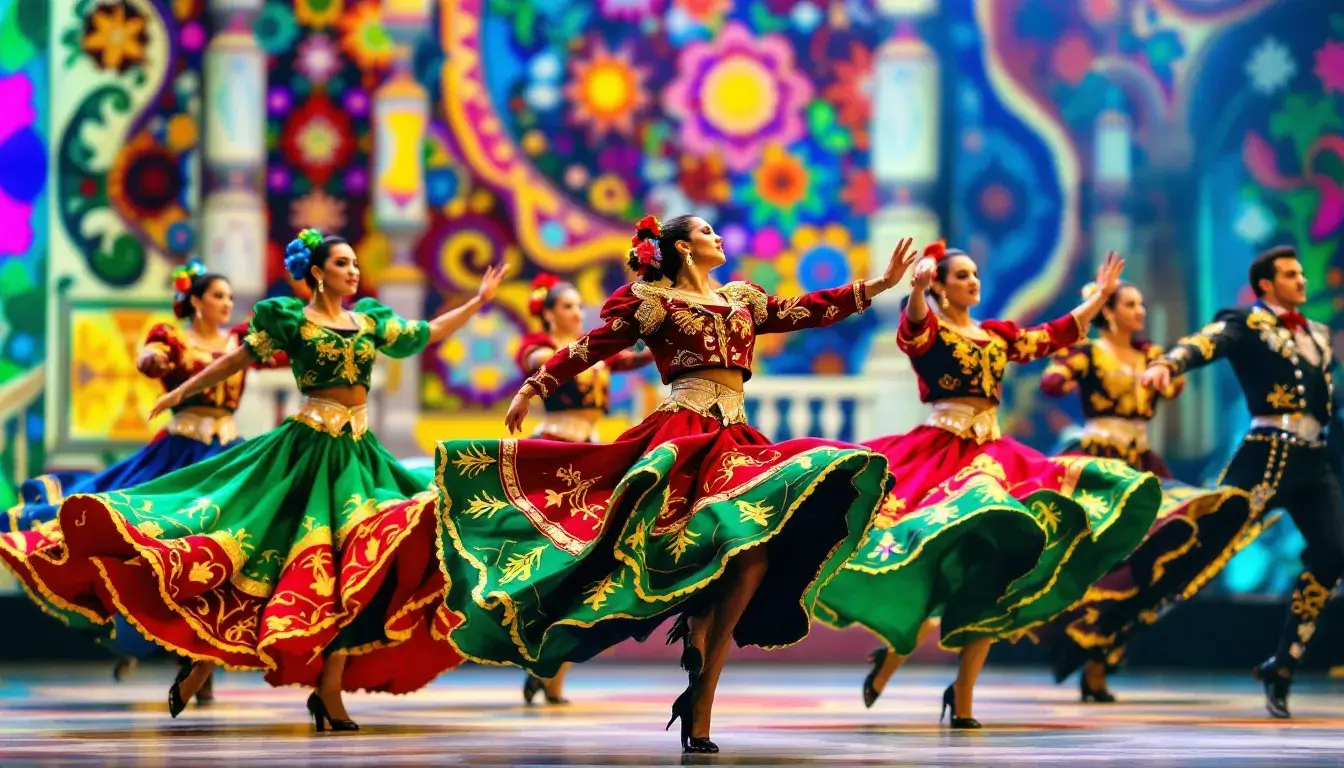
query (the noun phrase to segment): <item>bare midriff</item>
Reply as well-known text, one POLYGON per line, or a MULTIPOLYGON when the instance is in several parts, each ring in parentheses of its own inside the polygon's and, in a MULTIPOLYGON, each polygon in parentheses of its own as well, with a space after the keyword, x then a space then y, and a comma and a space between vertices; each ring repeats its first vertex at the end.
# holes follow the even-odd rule
POLYGON ((350 408, 366 405, 367 400, 367 389, 361 386, 344 386, 309 390, 303 393, 307 397, 335 402, 350 408))

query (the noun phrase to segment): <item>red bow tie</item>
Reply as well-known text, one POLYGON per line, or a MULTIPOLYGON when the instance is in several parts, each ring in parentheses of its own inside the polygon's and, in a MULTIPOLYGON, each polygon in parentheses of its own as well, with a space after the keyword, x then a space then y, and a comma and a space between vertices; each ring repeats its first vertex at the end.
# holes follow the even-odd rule
POLYGON ((1307 327, 1307 320, 1300 312, 1294 311, 1287 311, 1278 316, 1282 323, 1291 331, 1305 330, 1307 327))

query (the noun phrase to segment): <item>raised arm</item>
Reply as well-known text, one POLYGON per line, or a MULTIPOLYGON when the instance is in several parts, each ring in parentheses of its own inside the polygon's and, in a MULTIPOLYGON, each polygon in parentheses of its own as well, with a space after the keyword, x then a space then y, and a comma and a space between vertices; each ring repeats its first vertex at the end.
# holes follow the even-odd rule
POLYGON ((482 308, 492 300, 501 281, 505 274, 506 268, 502 265, 489 267, 483 277, 477 294, 467 302, 428 321, 429 331, 428 342, 433 343, 445 340, 451 336, 482 308))
MULTIPOLYGON (((1159 367, 1168 370, 1168 379, 1200 368, 1228 355, 1241 339, 1246 330, 1246 319, 1243 312, 1233 309, 1221 311, 1212 323, 1205 326, 1198 332, 1182 338, 1169 350, 1150 364, 1149 373, 1159 367)), ((1146 374, 1145 382, 1160 390, 1170 383, 1166 381, 1149 381, 1146 374)))
POLYGON ((174 407, 187 397, 216 385, 252 365, 255 359, 248 346, 242 346, 216 359, 205 368, 190 378, 180 386, 160 397, 149 414, 151 419, 164 411, 174 407))

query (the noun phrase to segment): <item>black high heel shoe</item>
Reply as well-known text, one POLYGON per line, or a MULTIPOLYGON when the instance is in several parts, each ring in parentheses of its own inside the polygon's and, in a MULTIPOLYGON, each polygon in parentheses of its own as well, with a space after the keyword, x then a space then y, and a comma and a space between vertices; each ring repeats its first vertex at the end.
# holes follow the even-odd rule
POLYGON ((667 644, 671 645, 679 641, 683 643, 683 649, 680 660, 680 665, 687 673, 692 685, 698 677, 703 667, 703 653, 692 644, 688 615, 683 613, 676 620, 667 635, 667 644))
POLYGON ((187 702, 181 695, 181 685, 190 674, 192 667, 189 665, 180 665, 179 670, 168 692, 168 701, 170 716, 175 719, 187 707, 187 702))
POLYGON ((695 687, 693 683, 678 697, 672 706, 670 719, 665 730, 669 730, 674 722, 681 719, 680 735, 683 754, 714 754, 719 752, 717 745, 707 738, 699 738, 691 736, 693 724, 692 707, 695 687))
POLYGON ((335 719, 330 716, 325 704, 315 691, 309 697, 307 701, 307 709, 314 719, 315 728, 318 733, 324 732, 326 724, 329 724, 333 732, 348 731, 360 731, 359 725, 352 720, 335 719))
POLYGON ((959 717, 956 713, 956 699, 954 687, 950 684, 944 691, 940 716, 940 724, 950 708, 952 713, 949 724, 951 729, 981 729, 982 726, 979 721, 971 717, 959 717))
POLYGON ((1080 677, 1080 698, 1082 703, 1094 702, 1101 704, 1117 703, 1117 698, 1105 687, 1095 689, 1091 687, 1086 678, 1086 674, 1080 677))
POLYGON ((564 705, 570 703, 568 699, 562 696, 552 697, 546 688, 544 680, 528 672, 523 687, 523 696, 526 704, 531 706, 538 691, 543 694, 548 705, 564 705))
POLYGON ((1291 684, 1291 678, 1279 675, 1276 657, 1272 657, 1252 670, 1252 677, 1263 684, 1266 708, 1271 717, 1278 719, 1292 719, 1287 700, 1291 684))
POLYGON ((862 691, 865 708, 871 708, 882 693, 874 687, 875 676, 884 664, 889 650, 885 646, 874 651, 869 657, 869 661, 873 663, 873 668, 868 675, 864 678, 862 691))

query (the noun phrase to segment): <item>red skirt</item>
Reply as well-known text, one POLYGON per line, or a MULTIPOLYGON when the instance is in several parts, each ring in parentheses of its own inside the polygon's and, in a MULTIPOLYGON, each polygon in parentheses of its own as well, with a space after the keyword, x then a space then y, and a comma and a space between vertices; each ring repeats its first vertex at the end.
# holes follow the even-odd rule
POLYGON ((1160 499, 1159 483, 1153 475, 1137 472, 1120 462, 1090 458, 1048 458, 1006 437, 981 444, 937 427, 922 426, 904 435, 881 438, 864 444, 887 457, 896 481, 860 550, 823 592, 821 617, 838 626, 858 625, 869 629, 901 654, 911 652, 920 623, 941 614, 943 646, 956 649, 974 638, 1009 638, 1052 618, 1083 597, 1089 586, 1137 547, 1156 516, 1160 499))

